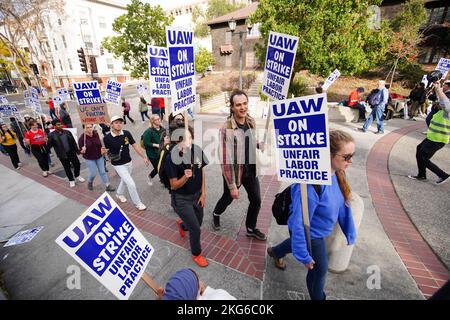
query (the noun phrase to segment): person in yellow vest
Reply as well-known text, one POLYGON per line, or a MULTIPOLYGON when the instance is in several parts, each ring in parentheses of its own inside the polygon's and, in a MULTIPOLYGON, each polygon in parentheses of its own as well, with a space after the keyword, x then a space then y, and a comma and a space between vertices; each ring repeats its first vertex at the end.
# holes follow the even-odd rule
POLYGON ((439 101, 440 110, 435 113, 432 118, 427 133, 427 137, 417 146, 416 153, 416 157, 418 168, 418 175, 415 176, 411 175, 407 176, 411 179, 420 180, 426 180, 426 170, 427 168, 438 176, 440 178, 435 182, 438 186, 450 180, 450 175, 441 169, 430 160, 435 153, 449 143, 450 139, 450 99, 445 94, 438 82, 434 84, 436 95, 439 101))

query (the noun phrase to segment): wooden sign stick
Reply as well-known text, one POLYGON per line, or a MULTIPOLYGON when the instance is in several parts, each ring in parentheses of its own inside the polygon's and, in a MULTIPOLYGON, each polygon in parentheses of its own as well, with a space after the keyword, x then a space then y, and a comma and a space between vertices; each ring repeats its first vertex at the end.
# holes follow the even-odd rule
POLYGON ((157 296, 161 298, 164 294, 164 289, 157 284, 145 271, 142 276, 142 280, 152 289, 157 296))

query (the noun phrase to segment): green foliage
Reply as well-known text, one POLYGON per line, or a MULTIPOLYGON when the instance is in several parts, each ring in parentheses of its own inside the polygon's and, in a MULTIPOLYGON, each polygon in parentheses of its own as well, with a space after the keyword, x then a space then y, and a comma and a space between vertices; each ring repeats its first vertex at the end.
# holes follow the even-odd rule
POLYGON ((426 72, 423 69, 421 65, 415 62, 411 62, 405 59, 401 59, 398 64, 398 69, 399 73, 398 80, 401 81, 402 85, 407 87, 412 88, 419 82, 422 77, 426 72))
POLYGON ((379 30, 370 29, 368 23, 369 13, 367 8, 371 5, 379 5, 382 0, 313 0, 309 1, 287 0, 261 0, 257 10, 251 17, 252 23, 261 22, 260 30, 263 38, 263 45, 256 48, 259 58, 265 57, 268 36, 270 31, 279 32, 299 36, 299 42, 294 70, 309 69, 312 73, 326 76, 337 67, 343 75, 352 75, 372 68, 383 59, 387 51, 389 40, 389 30, 387 24, 382 22, 379 30))
POLYGON ((215 61, 212 53, 207 50, 207 49, 203 47, 199 47, 198 51, 195 54, 195 66, 196 72, 200 74, 204 74, 209 66, 215 64, 215 61))
POLYGON ((137 0, 132 0, 131 4, 127 5, 127 12, 114 20, 113 25, 113 29, 118 35, 105 38, 102 42, 102 46, 109 51, 113 53, 116 58, 122 58, 124 62, 124 68, 131 71, 131 76, 134 77, 148 76, 147 45, 166 46, 166 26, 170 26, 174 17, 167 16, 161 6, 152 7, 150 4, 145 4, 137 0))
POLYGON ((233 3, 229 0, 210 0, 208 3, 208 7, 206 11, 197 6, 193 9, 192 20, 196 24, 194 28, 194 35, 197 37, 202 38, 206 37, 209 33, 209 27, 206 23, 212 20, 217 17, 221 16, 244 7, 246 5, 242 4, 233 3))

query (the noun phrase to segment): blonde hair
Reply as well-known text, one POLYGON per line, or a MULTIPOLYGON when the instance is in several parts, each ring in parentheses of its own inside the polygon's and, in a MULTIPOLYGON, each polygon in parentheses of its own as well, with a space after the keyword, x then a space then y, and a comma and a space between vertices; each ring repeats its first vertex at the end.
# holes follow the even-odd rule
MULTIPOLYGON (((339 130, 330 130, 330 149, 331 157, 335 156, 342 149, 343 145, 348 144, 346 143, 354 142, 354 138, 349 134, 343 131, 339 130)), ((337 170, 336 175, 338 182, 340 188, 345 200, 346 204, 349 204, 351 200, 351 190, 344 170, 337 170)))
POLYGON ((155 114, 154 114, 150 116, 150 126, 151 128, 155 128, 154 123, 153 123, 155 119, 160 118, 160 116, 155 114))

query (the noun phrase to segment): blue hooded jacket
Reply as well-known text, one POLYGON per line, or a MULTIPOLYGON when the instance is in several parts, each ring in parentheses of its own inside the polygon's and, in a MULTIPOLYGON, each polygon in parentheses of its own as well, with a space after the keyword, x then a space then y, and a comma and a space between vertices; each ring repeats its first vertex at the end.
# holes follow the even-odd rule
MULTIPOLYGON (((347 239, 348 245, 354 244, 356 237, 356 231, 353 220, 351 207, 345 205, 345 200, 339 186, 336 175, 332 175, 332 185, 322 185, 320 196, 317 193, 312 185, 307 186, 311 239, 328 237, 331 233, 337 220, 347 239)), ((293 184, 291 188, 291 202, 290 209, 292 213, 289 217, 288 222, 288 227, 291 232, 292 252, 295 258, 303 264, 307 264, 311 262, 312 258, 307 249, 307 242, 303 223, 301 193, 301 188, 300 184, 293 184)))

